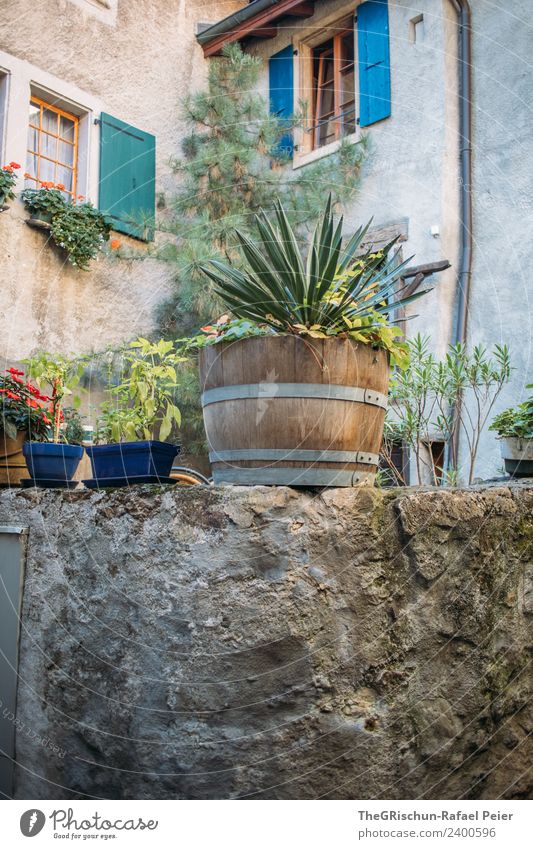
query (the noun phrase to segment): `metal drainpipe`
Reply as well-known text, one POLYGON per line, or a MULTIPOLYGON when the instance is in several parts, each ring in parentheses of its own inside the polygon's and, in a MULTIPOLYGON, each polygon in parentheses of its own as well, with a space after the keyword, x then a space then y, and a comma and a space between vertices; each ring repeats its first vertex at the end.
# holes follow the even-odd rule
MULTIPOLYGON (((472 181, 472 56, 471 33, 471 10, 467 0, 450 0, 458 15, 459 21, 459 125, 460 147, 460 238, 461 248, 457 288, 457 309, 453 343, 466 343, 472 267, 473 247, 472 181)), ((448 454, 447 465, 449 469, 459 461, 459 420, 461 398, 453 411, 455 425, 453 438, 448 454)))

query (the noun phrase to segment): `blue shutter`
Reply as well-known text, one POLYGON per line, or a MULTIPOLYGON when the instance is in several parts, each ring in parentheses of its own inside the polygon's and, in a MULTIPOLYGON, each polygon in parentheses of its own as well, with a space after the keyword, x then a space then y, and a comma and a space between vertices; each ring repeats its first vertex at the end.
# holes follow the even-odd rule
POLYGON ((362 127, 370 125, 391 115, 391 98, 388 9, 387 0, 369 0, 356 7, 360 106, 360 123, 362 127))
MULTIPOLYGON (((269 66, 270 112, 285 120, 290 120, 293 115, 293 47, 290 45, 269 58, 269 66)), ((278 150, 292 157, 294 146, 292 133, 290 132, 281 137, 278 150)))
POLYGON ((109 220, 113 229, 144 240, 153 240, 155 209, 155 137, 103 112, 101 119, 99 207, 109 220))

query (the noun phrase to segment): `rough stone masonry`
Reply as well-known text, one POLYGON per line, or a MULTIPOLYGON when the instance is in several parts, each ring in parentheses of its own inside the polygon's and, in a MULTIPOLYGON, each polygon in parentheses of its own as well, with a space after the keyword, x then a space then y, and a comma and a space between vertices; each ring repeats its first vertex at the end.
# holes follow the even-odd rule
POLYGON ((23 605, 18 710, 19 725, 50 741, 46 746, 19 730, 17 737, 16 797, 37 799, 82 798, 468 799, 527 798, 532 722, 528 647, 533 619, 532 557, 533 487, 521 484, 459 490, 335 490, 313 493, 284 488, 134 488, 103 492, 33 490, 4 492, 0 497, 0 522, 29 525, 30 535, 23 605))

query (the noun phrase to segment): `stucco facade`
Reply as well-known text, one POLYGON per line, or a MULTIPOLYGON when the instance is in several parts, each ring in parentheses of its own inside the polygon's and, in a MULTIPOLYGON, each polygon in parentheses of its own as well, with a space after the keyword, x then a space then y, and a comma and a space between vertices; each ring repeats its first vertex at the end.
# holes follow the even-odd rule
MULTIPOLYGON (((180 141, 185 131, 180 111, 180 98, 204 80, 206 64, 195 38, 197 23, 223 17, 241 4, 227 0, 209 3, 160 0, 59 0, 51 5, 19 0, 6 4, 11 13, 3 15, 0 25, 0 108, 2 113, 0 146, 2 163, 13 160, 25 167, 30 93, 42 93, 53 101, 70 105, 80 113, 79 192, 98 205, 100 112, 105 112, 156 136, 156 194, 172 188, 172 176, 169 160, 180 152, 180 141)), ((168 266, 151 259, 119 261, 102 253, 87 272, 74 269, 59 252, 46 243, 46 236, 26 225, 27 214, 20 200, 10 201, 10 209, 0 214, 0 274, 2 281, 2 309, 0 313, 1 362, 19 360, 41 349, 71 353, 97 351, 142 333, 148 334, 154 326, 154 307, 171 292, 171 272, 168 266)), ((140 259, 147 251, 147 244, 120 234, 120 241, 140 259)), ((18 189, 25 183, 19 178, 18 189)))

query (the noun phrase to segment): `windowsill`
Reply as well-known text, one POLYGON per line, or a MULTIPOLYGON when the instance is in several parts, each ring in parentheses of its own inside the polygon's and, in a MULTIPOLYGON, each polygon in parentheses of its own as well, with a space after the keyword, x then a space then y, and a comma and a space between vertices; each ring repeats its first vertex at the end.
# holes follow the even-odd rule
POLYGON ((294 170, 314 162, 337 152, 340 148, 342 143, 355 144, 360 140, 360 135, 357 130, 356 132, 335 141, 304 154, 300 154, 296 153, 293 159, 292 168, 294 170))

